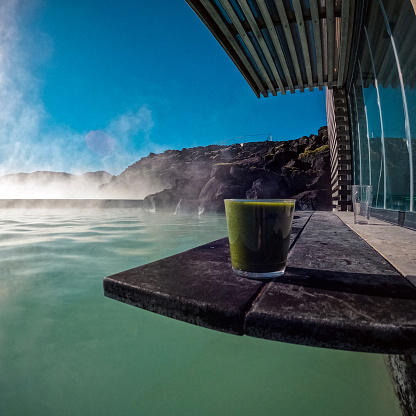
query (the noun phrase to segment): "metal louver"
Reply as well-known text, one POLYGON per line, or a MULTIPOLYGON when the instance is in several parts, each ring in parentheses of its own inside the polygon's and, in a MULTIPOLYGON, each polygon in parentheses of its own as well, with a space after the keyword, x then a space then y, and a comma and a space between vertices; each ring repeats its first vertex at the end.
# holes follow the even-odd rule
POLYGON ((279 92, 285 94, 287 90, 291 91, 327 87, 340 87, 344 86, 351 45, 355 5, 356 0, 186 0, 199 17, 212 33, 233 61, 257 96, 275 95, 279 92))

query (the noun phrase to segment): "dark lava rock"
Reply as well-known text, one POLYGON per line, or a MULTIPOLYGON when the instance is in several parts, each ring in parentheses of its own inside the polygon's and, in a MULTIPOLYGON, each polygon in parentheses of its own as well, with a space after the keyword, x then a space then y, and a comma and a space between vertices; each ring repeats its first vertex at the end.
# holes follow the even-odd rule
POLYGON ((205 184, 206 178, 201 178, 176 180, 175 184, 172 188, 166 189, 157 193, 146 196, 143 202, 143 208, 150 211, 163 211, 167 210, 172 211, 172 207, 176 211, 180 202, 181 202, 183 207, 187 209, 192 206, 198 206, 199 204, 192 203, 191 201, 197 201, 202 188, 205 184))
POLYGON ((242 184, 232 179, 231 178, 231 174, 228 180, 222 180, 215 176, 210 179, 201 191, 199 198, 201 210, 220 213, 225 211, 223 199, 240 198, 245 198, 246 191, 246 187, 242 184))
POLYGON ((291 194, 290 189, 284 177, 280 175, 270 172, 264 171, 264 174, 258 179, 253 182, 251 187, 246 193, 246 199, 277 199, 288 198, 291 194))
POLYGON ((287 151, 281 151, 277 153, 274 154, 272 159, 265 164, 265 168, 272 171, 281 173, 280 172, 283 166, 284 166, 293 159, 295 159, 298 157, 298 153, 294 151, 289 150, 287 151))
POLYGON ((199 200, 192 200, 180 199, 176 207, 174 214, 177 215, 185 215, 191 213, 199 213, 203 210, 201 209, 199 200))
POLYGON ((153 194, 146 196, 143 202, 143 209, 154 212, 159 211, 171 210, 172 208, 177 206, 179 199, 176 195, 175 191, 172 189, 164 189, 163 191, 153 194))
POLYGON ((235 144, 228 146, 214 145, 178 150, 168 150, 160 154, 152 154, 136 162, 117 177, 113 177, 105 187, 127 193, 129 197, 144 198, 144 208, 151 210, 167 210, 180 212, 205 211, 224 212, 224 199, 231 198, 284 198, 297 197, 297 209, 331 209, 330 163, 327 128, 322 126, 317 135, 304 136, 296 140, 277 142, 270 141, 235 144))
POLYGON ((306 191, 292 197, 292 198, 296 200, 296 210, 332 210, 332 202, 331 193, 326 189, 319 189, 317 190, 306 191))

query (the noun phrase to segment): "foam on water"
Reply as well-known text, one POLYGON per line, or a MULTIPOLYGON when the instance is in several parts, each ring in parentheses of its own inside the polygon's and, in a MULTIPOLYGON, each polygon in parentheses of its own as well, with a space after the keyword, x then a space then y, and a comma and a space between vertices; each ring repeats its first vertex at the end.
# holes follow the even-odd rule
POLYGON ((190 216, 153 214, 135 209, 105 210, 78 210, 46 211, 0 210, 0 407, 2 416, 41 415, 143 415, 147 416, 244 415, 394 416, 400 413, 382 356, 378 355, 318 349, 225 334, 190 325, 141 310, 103 297, 102 280, 105 276, 155 260, 225 236, 226 226, 224 216, 190 216))

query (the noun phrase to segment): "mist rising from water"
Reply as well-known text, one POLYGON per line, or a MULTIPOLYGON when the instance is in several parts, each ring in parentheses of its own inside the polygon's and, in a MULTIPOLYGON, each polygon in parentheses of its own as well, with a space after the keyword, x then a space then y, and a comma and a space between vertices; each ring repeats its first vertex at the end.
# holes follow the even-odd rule
POLYGON ((0 199, 61 199, 108 198, 111 196, 101 189, 101 185, 107 183, 111 180, 112 176, 106 172, 97 172, 80 175, 73 175, 65 173, 55 172, 36 172, 29 174, 21 173, 0 177, 0 199))
MULTIPOLYGON (((63 122, 54 122, 54 116, 43 102, 40 93, 43 81, 32 73, 36 68, 49 63, 54 53, 54 40, 46 33, 37 32, 36 36, 28 37, 25 28, 26 21, 38 6, 39 2, 28 0, 1 0, 0 6, 0 175, 21 172, 31 172, 39 170, 75 172, 84 172, 88 170, 104 170, 115 174, 119 173, 142 156, 160 150, 160 146, 152 142, 150 135, 154 126, 152 111, 146 103, 138 103, 136 107, 119 114, 114 114, 104 125, 95 127, 90 131, 78 131, 72 128, 70 117, 63 122), (134 143, 140 143, 139 147, 134 143)), ((13 190, 2 188, 1 197, 12 194, 19 198, 22 194, 44 197, 59 196, 63 193, 59 186, 51 185, 42 190, 27 188, 13 190)), ((64 196, 73 197, 80 197, 80 190, 68 188, 64 196)), ((95 193, 88 186, 86 193, 95 193)))
POLYGON ((163 186, 155 180, 141 180, 135 177, 129 181, 114 181, 115 177, 105 171, 89 172, 83 174, 77 175, 60 172, 39 171, 31 173, 22 173, 0 176, 0 200, 27 200, 40 199, 44 200, 55 199, 143 199, 148 195, 162 190, 163 186))

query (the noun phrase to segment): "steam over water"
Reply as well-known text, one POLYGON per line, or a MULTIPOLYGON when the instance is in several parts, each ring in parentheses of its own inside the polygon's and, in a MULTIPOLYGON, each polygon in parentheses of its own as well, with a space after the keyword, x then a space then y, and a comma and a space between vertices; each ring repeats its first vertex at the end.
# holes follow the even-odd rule
POLYGON ((183 416, 208 415, 240 416, 267 415, 300 416, 393 416, 401 414, 381 355, 336 351, 292 345, 224 334, 187 324, 144 311, 104 297, 101 281, 105 276, 155 260, 225 236, 226 226, 224 216, 205 216, 158 215, 134 209, 74 210, 0 210, 0 412, 2 416, 40 415, 44 416, 103 415, 183 416))

